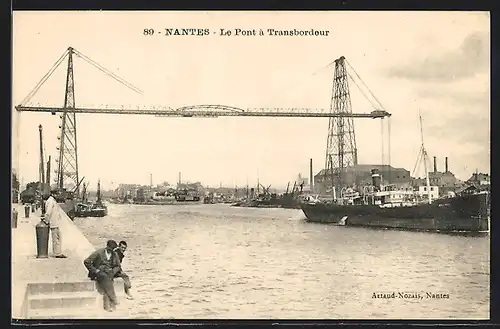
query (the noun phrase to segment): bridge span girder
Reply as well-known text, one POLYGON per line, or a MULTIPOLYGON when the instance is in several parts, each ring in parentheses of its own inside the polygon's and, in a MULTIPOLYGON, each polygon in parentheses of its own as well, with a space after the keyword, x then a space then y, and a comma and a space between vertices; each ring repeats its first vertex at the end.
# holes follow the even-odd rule
POLYGON ((69 109, 58 107, 26 106, 15 106, 16 110, 20 112, 30 112, 53 113, 51 114, 69 112, 87 114, 109 114, 132 115, 151 115, 161 117, 210 117, 214 118, 219 117, 291 117, 314 118, 329 118, 342 116, 346 116, 354 118, 382 118, 389 117, 392 115, 385 111, 376 110, 368 113, 332 113, 328 110, 320 109, 296 108, 256 108, 244 109, 222 105, 194 105, 192 106, 186 106, 175 109, 169 108, 86 108, 78 107, 69 109))

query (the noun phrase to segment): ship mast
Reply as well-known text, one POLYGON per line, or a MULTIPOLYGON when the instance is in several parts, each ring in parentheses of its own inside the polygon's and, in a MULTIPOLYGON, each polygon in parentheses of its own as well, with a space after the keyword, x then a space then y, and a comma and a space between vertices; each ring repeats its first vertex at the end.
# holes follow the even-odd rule
POLYGON ((87 190, 88 182, 87 184, 83 183, 82 194, 82 199, 81 199, 83 203, 87 202, 87 190))
POLYGON ((98 180, 97 189, 97 204, 101 204, 102 200, 101 202, 101 194, 100 183, 100 179, 98 180))
POLYGON ((423 156, 424 166, 426 181, 427 193, 428 197, 428 201, 429 205, 431 203, 430 184, 429 175, 427 165, 428 157, 427 152, 424 145, 423 129, 422 118, 419 112, 419 116, 421 135, 421 151, 423 156))

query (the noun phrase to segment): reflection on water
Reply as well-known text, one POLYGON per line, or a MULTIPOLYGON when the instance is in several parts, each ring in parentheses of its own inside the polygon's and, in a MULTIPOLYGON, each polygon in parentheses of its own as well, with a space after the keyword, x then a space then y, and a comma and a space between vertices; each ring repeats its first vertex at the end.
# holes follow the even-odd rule
POLYGON ((127 306, 132 317, 143 318, 305 318, 311 319, 414 318, 489 318, 489 236, 478 237, 344 227, 306 223, 300 210, 237 208, 221 205, 165 206, 109 205, 109 217, 74 220, 94 246, 102 247, 107 239, 127 240, 129 247, 123 266, 132 278, 136 299, 127 306), (385 299, 373 298, 373 293, 389 293, 394 292, 420 293, 424 299, 385 299), (448 294, 448 299, 425 299, 425 292, 448 294))

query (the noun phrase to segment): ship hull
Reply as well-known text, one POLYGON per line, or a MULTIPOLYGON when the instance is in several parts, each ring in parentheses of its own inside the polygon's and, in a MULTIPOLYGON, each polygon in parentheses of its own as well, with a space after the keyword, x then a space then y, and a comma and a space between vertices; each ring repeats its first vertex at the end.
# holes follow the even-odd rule
POLYGON ((75 217, 75 204, 74 200, 67 200, 64 202, 58 202, 58 204, 61 208, 68 216, 71 220, 72 219, 75 217))
POLYGON ((341 205, 316 203, 318 204, 302 204, 301 208, 309 222, 328 223, 349 226, 372 227, 411 230, 442 231, 454 231, 485 232, 489 231, 488 200, 488 195, 483 193, 459 196, 438 200, 431 204, 422 204, 414 206, 406 207, 382 208, 376 205, 341 205))
POLYGON ((103 217, 107 216, 107 209, 93 209, 89 211, 75 211, 75 215, 74 217, 82 218, 91 217, 103 217))
POLYGON ((247 202, 240 202, 233 204, 233 206, 240 207, 268 208, 274 208, 297 209, 301 209, 300 205, 301 205, 300 201, 293 199, 289 198, 287 199, 281 199, 259 200, 254 200, 247 202))
POLYGON ((135 202, 132 204, 141 205, 196 205, 203 204, 203 201, 200 200, 196 201, 184 201, 168 200, 164 200, 162 201, 153 201, 139 202, 135 202))

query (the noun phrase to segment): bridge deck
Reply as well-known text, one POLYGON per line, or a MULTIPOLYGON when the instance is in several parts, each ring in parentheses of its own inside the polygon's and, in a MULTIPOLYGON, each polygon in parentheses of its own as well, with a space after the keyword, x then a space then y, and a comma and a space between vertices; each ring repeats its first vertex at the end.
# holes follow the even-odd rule
POLYGON ((333 113, 329 110, 319 109, 297 108, 263 108, 241 109, 219 105, 200 105, 198 106, 188 106, 177 109, 155 108, 138 108, 134 109, 116 108, 72 108, 72 109, 53 107, 25 106, 16 106, 16 110, 20 112, 42 112, 55 114, 56 113, 70 112, 75 113, 98 114, 146 115, 162 116, 169 117, 226 117, 230 116, 245 117, 317 117, 341 117, 364 118, 382 118, 391 116, 387 111, 376 110, 369 113, 333 113))

